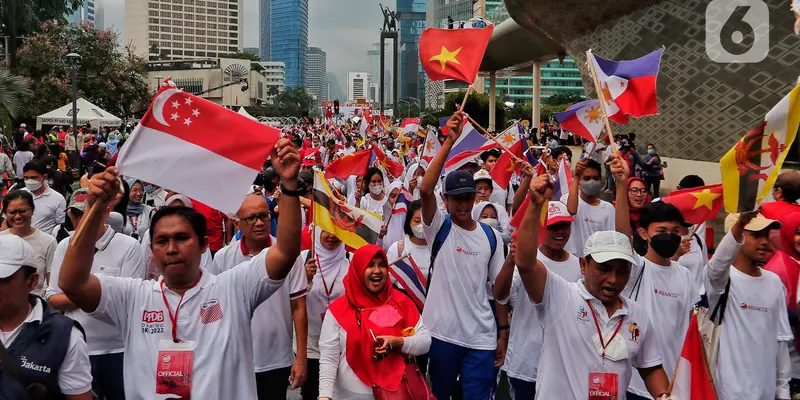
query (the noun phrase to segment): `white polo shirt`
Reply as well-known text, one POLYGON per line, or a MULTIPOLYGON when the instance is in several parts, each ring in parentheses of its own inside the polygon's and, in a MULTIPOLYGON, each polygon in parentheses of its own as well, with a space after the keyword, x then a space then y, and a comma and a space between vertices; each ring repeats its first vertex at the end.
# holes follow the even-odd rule
MULTIPOLYGON (((518 270, 515 268, 510 296, 515 302, 514 312, 510 331, 505 363, 502 368, 509 377, 531 382, 535 382, 537 378, 537 367, 541 350, 544 331, 534 304, 530 301, 527 293, 522 283, 518 270)), ((566 261, 559 262, 551 260, 539 251, 537 257, 548 269, 570 282, 577 282, 581 277, 580 260, 571 253, 566 261)))
MULTIPOLYGON (((670 266, 662 266, 654 263, 634 253, 636 264, 632 266, 630 279, 622 294, 645 307, 649 315, 658 316, 659 324, 659 332, 657 338, 664 361, 663 366, 668 377, 672 377, 674 369, 677 364, 681 352, 688 327, 691 311, 700 299, 699 290, 696 285, 691 271, 679 263, 672 261, 670 266)), ((633 375, 629 391, 643 397, 651 398, 642 379, 637 373, 633 375)))
MULTIPOLYGON (((251 323, 251 329, 254 340, 253 346, 254 352, 255 372, 263 372, 291 366, 295 359, 292 349, 293 318, 290 301, 306 296, 307 292, 307 285, 304 267, 299 268, 296 262, 287 278, 286 282, 273 296, 256 308, 251 323)), ((243 239, 235 240, 215 254, 214 261, 215 269, 219 271, 226 271, 252 259, 243 239)), ((271 243, 275 243, 275 238, 271 236, 271 243)))
MULTIPOLYGON (((495 317, 490 307, 487 289, 487 279, 492 286, 505 260, 502 247, 503 242, 498 231, 491 229, 497 240, 497 248, 494 254, 490 254, 490 242, 484 230, 477 224, 474 230, 468 231, 453 223, 448 235, 435 259, 424 310, 422 316, 431 333, 432 337, 453 344, 475 350, 495 350, 497 341, 495 317)), ((431 248, 433 242, 444 221, 444 215, 437 211, 430 226, 423 223, 423 228, 428 243, 431 248)))
MULTIPOLYGON (((91 273, 98 276, 107 276, 144 279, 146 272, 144 266, 141 262, 141 255, 138 241, 128 236, 117 233, 108 226, 104 233, 95 244, 95 251, 91 273)), ((91 317, 79 309, 65 311, 65 315, 79 322, 85 331, 90 356, 119 353, 125 349, 120 332, 116 326, 95 318, 91 317)), ((71 237, 61 240, 56 249, 50 283, 47 289, 47 297, 62 292, 58 285, 60 271, 71 237)))
POLYGON ((539 361, 536 394, 536 399, 584 400, 588 398, 590 368, 603 364, 602 356, 597 352, 592 339, 597 330, 588 301, 594 308, 600 328, 604 333, 604 340, 609 341, 613 332, 622 318, 622 323, 619 333, 627 344, 628 358, 620 361, 605 360, 604 365, 608 371, 618 374, 619 398, 624 398, 634 368, 647 368, 661 365, 663 361, 654 329, 645 307, 622 296, 622 307, 609 317, 604 306, 586 290, 582 279, 577 282, 568 282, 557 274, 548 270, 546 285, 542 301, 537 307, 544 330, 541 354, 539 361))
POLYGON ((65 222, 66 202, 65 198, 59 193, 48 186, 41 195, 33 195, 35 208, 32 218, 32 226, 46 233, 52 232, 56 226, 65 222))
MULTIPOLYGON (((601 200, 599 204, 594 206, 584 201, 578 193, 578 209, 571 226, 572 228, 570 237, 564 249, 579 257, 583 256, 584 244, 589 237, 594 233, 600 231, 615 230, 615 208, 611 203, 601 200)), ((565 193, 560 199, 564 204, 568 204, 569 197, 569 193, 565 193)))
MULTIPOLYGON (((216 276, 203 269, 201 278, 197 285, 186 292, 178 310, 175 309, 182 297, 165 287, 164 293, 168 299, 170 308, 177 313, 177 335, 180 340, 195 342, 192 383, 192 399, 256 399, 256 392, 251 328, 251 318, 256 308, 281 287, 284 282, 271 280, 266 272, 265 259, 268 248, 247 263, 216 276), (222 318, 207 324, 201 322, 200 309, 214 300, 222 308, 222 318)), ((161 279, 149 281, 138 279, 98 276, 101 282, 102 294, 97 310, 89 315, 112 323, 120 329, 125 346, 124 383, 127 397, 133 399, 155 399, 158 348, 160 340, 172 340, 169 311, 162 298, 161 279)))

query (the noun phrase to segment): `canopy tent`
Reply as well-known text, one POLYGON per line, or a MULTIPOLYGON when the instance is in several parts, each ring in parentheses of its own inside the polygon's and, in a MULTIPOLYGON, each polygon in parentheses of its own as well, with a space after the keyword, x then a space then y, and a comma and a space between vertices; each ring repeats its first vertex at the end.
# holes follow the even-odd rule
MULTIPOLYGON (((78 125, 91 124, 92 127, 113 126, 118 126, 122 123, 121 119, 111 114, 83 98, 77 98, 77 121, 78 125)), ((73 123, 72 110, 72 104, 71 102, 61 107, 37 117, 36 122, 36 128, 41 129, 43 125, 64 125, 69 126, 73 123)))
POLYGON ((239 114, 254 120, 258 120, 249 113, 247 112, 244 106, 243 106, 238 110, 238 114, 239 114))

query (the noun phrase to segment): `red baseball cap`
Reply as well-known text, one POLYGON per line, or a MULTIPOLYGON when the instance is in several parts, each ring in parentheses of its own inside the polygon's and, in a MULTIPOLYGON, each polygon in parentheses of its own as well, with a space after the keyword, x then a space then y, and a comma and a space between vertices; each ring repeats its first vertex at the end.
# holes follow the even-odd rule
POLYGON ((547 219, 546 226, 550 226, 557 223, 562 222, 573 222, 574 218, 570 214, 566 205, 559 201, 550 201, 547 206, 548 208, 548 215, 547 219))

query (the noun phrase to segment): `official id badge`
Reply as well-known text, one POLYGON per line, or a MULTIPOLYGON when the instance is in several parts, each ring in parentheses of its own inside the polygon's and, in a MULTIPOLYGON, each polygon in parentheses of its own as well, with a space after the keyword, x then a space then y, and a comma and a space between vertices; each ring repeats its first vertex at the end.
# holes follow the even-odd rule
POLYGON ((589 388, 588 392, 589 392, 588 400, 617 400, 619 390, 618 377, 617 373, 609 372, 603 367, 596 367, 591 369, 590 369, 588 382, 589 388))
MULTIPOLYGON (((189 341, 185 342, 176 343, 171 340, 161 340, 159 344, 156 377, 156 394, 163 395, 172 395, 179 396, 180 399, 187 400, 191 398, 191 384, 193 360, 194 342, 189 341)), ((160 396, 157 398, 177 398, 173 396, 160 396)))

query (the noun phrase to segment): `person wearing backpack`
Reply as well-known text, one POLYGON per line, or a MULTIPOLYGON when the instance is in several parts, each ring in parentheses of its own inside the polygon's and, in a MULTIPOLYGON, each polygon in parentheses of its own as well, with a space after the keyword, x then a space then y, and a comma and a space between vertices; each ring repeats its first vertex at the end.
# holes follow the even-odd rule
POLYGON ((487 279, 492 285, 504 262, 503 250, 497 248, 501 240, 498 232, 487 225, 473 219, 471 214, 477 191, 473 176, 465 171, 454 171, 446 176, 443 190, 449 214, 445 215, 438 210, 434 191, 445 161, 454 144, 462 132, 462 120, 467 116, 458 110, 447 123, 448 136, 426 172, 420 187, 423 228, 431 250, 431 258, 429 286, 422 316, 432 335, 429 372, 434 396, 441 399, 449 399, 459 377, 462 383, 463 399, 487 399, 491 394, 495 376, 495 355, 499 341, 507 340, 507 334, 498 339, 497 330, 508 330, 508 325, 497 326, 490 304, 486 287, 487 279))
POLYGON ((780 222, 769 219, 757 212, 741 213, 731 229, 724 237, 706 268, 704 283, 709 302, 709 308, 714 309, 718 303, 725 302, 721 307, 725 317, 720 326, 718 357, 714 379, 719 400, 750 399, 790 399, 789 384, 791 374, 791 364, 788 347, 793 338, 786 310, 785 299, 786 290, 778 275, 760 267, 767 262, 772 252, 769 236, 771 230, 780 228, 780 222))

